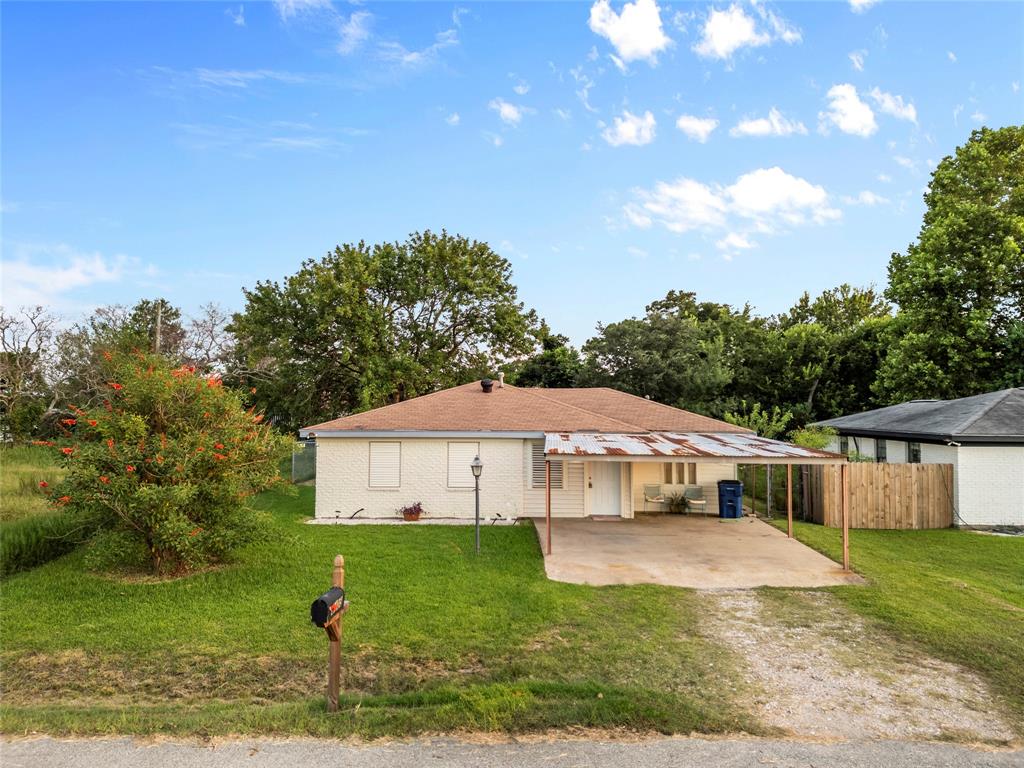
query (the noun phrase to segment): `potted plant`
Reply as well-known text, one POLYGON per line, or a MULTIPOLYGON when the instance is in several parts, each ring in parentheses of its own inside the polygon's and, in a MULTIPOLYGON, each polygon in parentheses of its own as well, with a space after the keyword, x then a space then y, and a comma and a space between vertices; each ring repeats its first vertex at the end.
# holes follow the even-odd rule
POLYGON ((676 492, 669 494, 666 498, 667 511, 672 514, 681 514, 685 512, 686 507, 684 494, 676 492))
POLYGON ((403 507, 398 510, 399 514, 401 514, 404 520, 409 522, 419 520, 423 512, 422 502, 416 502, 414 503, 403 507))

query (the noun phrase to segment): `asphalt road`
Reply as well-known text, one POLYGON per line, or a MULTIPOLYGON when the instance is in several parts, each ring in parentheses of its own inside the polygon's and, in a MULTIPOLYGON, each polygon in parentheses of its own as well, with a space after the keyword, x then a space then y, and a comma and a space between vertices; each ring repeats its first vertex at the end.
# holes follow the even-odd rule
POLYGON ((668 738, 639 742, 569 740, 520 743, 474 744, 445 739, 355 746, 320 740, 256 741, 223 741, 210 744, 136 741, 128 739, 61 740, 42 738, 4 741, 0 746, 0 764, 5 768, 185 768, 305 768, 414 768, 451 766, 459 768, 532 768, 536 766, 559 768, 681 768, 688 765, 709 768, 1000 768, 1024 766, 1024 751, 980 750, 949 744, 883 741, 824 744, 780 740, 668 738))

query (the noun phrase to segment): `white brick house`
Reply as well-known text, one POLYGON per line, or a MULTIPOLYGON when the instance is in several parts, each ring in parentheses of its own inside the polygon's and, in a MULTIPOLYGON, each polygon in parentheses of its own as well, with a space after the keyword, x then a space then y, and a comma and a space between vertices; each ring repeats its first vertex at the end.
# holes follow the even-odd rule
POLYGON ((953 465, 953 491, 956 523, 974 526, 1024 526, 1024 388, 1013 388, 995 392, 952 400, 917 400, 853 415, 817 422, 816 426, 827 426, 837 430, 838 436, 829 447, 835 452, 871 458, 881 462, 944 463, 953 465))
POLYGON ((299 434, 316 439, 316 518, 393 518, 398 508, 421 501, 427 516, 441 519, 474 517, 474 481, 469 464, 478 455, 484 465, 481 481, 481 508, 486 518, 544 517, 547 513, 547 471, 550 466, 550 514, 554 517, 633 517, 638 510, 663 511, 665 506, 645 500, 645 489, 655 485, 662 496, 700 487, 709 514, 717 514, 717 480, 735 480, 737 463, 835 463, 837 456, 761 438, 744 428, 607 388, 553 389, 521 388, 485 380, 308 427, 299 434))

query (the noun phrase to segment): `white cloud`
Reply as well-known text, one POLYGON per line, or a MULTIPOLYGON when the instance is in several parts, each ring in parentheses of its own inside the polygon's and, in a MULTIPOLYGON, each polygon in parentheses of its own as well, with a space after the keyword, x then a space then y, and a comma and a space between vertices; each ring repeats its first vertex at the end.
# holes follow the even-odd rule
POLYGON ((648 258, 649 255, 647 251, 635 246, 628 246, 626 249, 628 254, 637 259, 642 260, 648 258))
POLYGON ((512 86, 512 90, 517 94, 524 97, 529 91, 529 84, 519 76, 512 72, 509 72, 509 78, 515 81, 515 85, 512 86))
POLYGON ((499 242, 499 251, 514 257, 520 258, 525 260, 529 258, 529 254, 520 250, 511 241, 504 239, 499 242))
POLYGON ((1013 93, 1018 93, 1020 90, 1020 85, 1019 81, 1013 81, 1011 84, 1011 89, 1013 93))
POLYGON ((457 31, 453 28, 436 33, 433 43, 420 50, 408 50, 401 43, 393 41, 381 42, 377 48, 377 55, 382 60, 408 67, 422 66, 434 61, 442 50, 459 44, 457 31))
POLYGON ((374 15, 365 11, 357 11, 352 13, 348 19, 342 22, 339 27, 339 33, 340 39, 336 47, 337 51, 343 55, 349 55, 357 51, 370 37, 370 24, 374 15))
POLYGON ((761 4, 754 4, 753 8, 760 21, 745 11, 741 5, 735 3, 725 10, 711 9, 703 24, 700 41, 693 46, 693 50, 702 57, 726 60, 743 47, 757 47, 780 41, 786 44, 794 44, 802 41, 802 35, 799 29, 761 4))
POLYGON ((723 238, 714 243, 718 249, 731 251, 740 250, 747 250, 756 247, 755 243, 751 241, 744 235, 739 234, 735 232, 730 232, 723 238))
POLYGON ((15 259, 0 261, 0 274, 3 286, 3 304, 9 308, 40 305, 53 308, 65 305, 69 294, 103 283, 120 282, 130 270, 137 271, 138 262, 121 255, 109 259, 97 252, 85 253, 65 244, 47 245, 32 244, 15 246, 15 259))
POLYGON ((964 104, 957 104, 953 110, 953 117, 954 125, 958 125, 959 115, 963 112, 964 108, 964 104))
POLYGON ((460 116, 458 112, 454 112, 445 117, 445 122, 450 126, 454 127, 459 125, 461 120, 460 116))
POLYGON ((904 102, 903 97, 901 96, 883 92, 877 87, 871 90, 869 94, 876 104, 881 112, 891 115, 899 119, 907 120, 916 124, 917 120, 916 107, 910 102, 904 102))
POLYGON ((656 121, 652 112, 647 111, 641 116, 635 115, 625 109, 623 114, 614 118, 613 125, 608 127, 602 132, 602 136, 609 145, 614 146, 628 145, 639 146, 651 143, 655 139, 656 121))
POLYGON ((864 69, 865 62, 868 52, 863 49, 851 52, 848 55, 852 65, 856 71, 863 71, 864 69))
POLYGON ((978 110, 971 114, 971 119, 979 123, 984 123, 987 119, 987 115, 979 110, 978 110))
POLYGON ((719 120, 712 118, 703 118, 691 115, 681 115, 676 122, 676 127, 688 137, 701 143, 705 143, 719 124, 719 120))
POLYGON ((952 63, 956 63, 957 61, 957 57, 955 53, 951 51, 947 51, 947 56, 948 60, 952 63))
POLYGON ((617 13, 612 9, 609 0, 597 0, 590 9, 589 26, 593 32, 609 40, 621 60, 626 63, 642 59, 655 66, 657 54, 672 44, 671 39, 664 34, 659 8, 655 0, 636 0, 623 6, 621 13, 617 13))
POLYGON ((254 70, 221 70, 198 68, 194 74, 199 85, 217 88, 247 88, 252 84, 267 81, 279 82, 289 84, 298 84, 308 81, 305 76, 282 71, 264 69, 254 70))
POLYGON ((529 111, 527 108, 510 103, 499 97, 491 100, 488 105, 490 109, 496 111, 503 122, 509 125, 515 126, 519 125, 525 113, 529 111))
POLYGON ((729 206, 721 195, 710 187, 695 180, 682 177, 672 182, 658 182, 652 190, 637 189, 633 192, 639 203, 629 204, 623 209, 628 220, 635 222, 647 221, 640 226, 649 226, 656 220, 672 232, 681 233, 696 229, 709 229, 724 226, 729 206))
POLYGON ((904 156, 894 155, 892 160, 902 167, 908 170, 915 171, 916 169, 916 163, 911 159, 904 156))
POLYGON ((740 215, 758 221, 760 231, 772 231, 780 222, 790 225, 804 224, 809 220, 818 223, 840 217, 839 211, 829 206, 828 195, 823 187, 791 175, 776 166, 768 169, 758 169, 743 175, 732 185, 725 189, 725 195, 730 201, 730 208, 740 215))
POLYGON ((879 195, 869 190, 865 190, 860 192, 857 196, 843 196, 843 202, 849 205, 853 205, 874 206, 889 203, 889 199, 879 195))
POLYGON ((504 140, 502 136, 488 131, 483 131, 482 136, 492 145, 497 148, 503 147, 504 140))
POLYGON ((755 47, 768 44, 771 40, 769 33, 757 31, 755 19, 747 14, 740 6, 734 4, 724 11, 712 8, 704 24, 701 41, 692 48, 701 56, 710 58, 729 59, 736 50, 745 47, 755 47))
POLYGON ((279 14, 282 20, 286 21, 299 16, 320 11, 334 12, 331 0, 273 0, 273 3, 279 14))
POLYGON ((879 173, 876 177, 879 182, 886 183, 891 183, 892 179, 888 174, 883 173, 879 173))
POLYGON ((233 11, 231 8, 225 9, 225 15, 229 17, 234 25, 242 27, 246 25, 244 14, 244 5, 239 5, 237 12, 233 11))
POLYGON ((849 0, 851 10, 855 13, 862 13, 866 11, 880 0, 849 0))
POLYGON ((578 86, 576 94, 586 110, 592 112, 599 111, 591 105, 589 101, 589 92, 594 86, 594 81, 582 71, 582 67, 577 67, 569 70, 570 74, 578 86))
POLYGON ((831 87, 827 94, 829 105, 827 110, 819 113, 819 130, 824 133, 828 132, 829 125, 833 125, 846 133, 863 137, 871 136, 878 129, 874 114, 869 105, 860 99, 853 84, 838 84, 831 87))
POLYGON ((571 113, 568 109, 556 108, 552 112, 563 121, 567 121, 571 119, 571 113))
POLYGON ((783 137, 795 134, 806 135, 808 130, 802 122, 788 119, 776 108, 772 106, 767 117, 757 118, 745 118, 730 130, 730 135, 734 137, 753 136, 776 136, 783 137))
POLYGON ((462 17, 470 13, 470 9, 462 7, 456 7, 452 13, 452 24, 457 27, 462 27, 462 17))
POLYGON ((729 185, 710 185, 683 176, 671 182, 657 182, 652 189, 633 189, 633 199, 622 208, 627 223, 640 228, 650 228, 655 222, 672 232, 683 233, 695 230, 722 233, 715 246, 730 253, 757 247, 750 233, 773 234, 797 226, 825 223, 840 218, 841 212, 832 206, 825 188, 789 174, 777 167, 758 169, 742 175, 729 185))

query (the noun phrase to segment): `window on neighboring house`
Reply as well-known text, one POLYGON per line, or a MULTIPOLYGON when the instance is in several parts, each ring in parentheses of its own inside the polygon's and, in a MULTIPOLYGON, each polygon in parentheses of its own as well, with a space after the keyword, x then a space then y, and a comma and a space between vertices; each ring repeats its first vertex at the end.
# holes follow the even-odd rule
POLYGON ((886 463, 887 459, 887 450, 886 441, 883 439, 875 439, 875 450, 876 462, 881 463, 886 463))
MULTIPOLYGON (((544 443, 534 443, 532 447, 531 462, 531 483, 533 488, 546 488, 546 477, 544 443)), ((552 460, 550 464, 551 468, 551 490, 561 490, 563 486, 563 471, 564 463, 560 460, 552 460)))
POLYGON ((691 485, 697 485, 697 463, 687 463, 687 470, 688 474, 687 483, 691 485))
POLYGON ((663 463, 663 482, 670 485, 674 483, 674 463, 663 463))
POLYGON ((400 488, 401 466, 401 442, 369 442, 369 476, 368 483, 370 488, 400 488))
POLYGON ((921 447, 920 443, 914 442, 907 442, 907 463, 921 463, 921 447))
POLYGON ((845 455, 849 455, 849 438, 846 436, 840 436, 839 441, 839 453, 845 455))
POLYGON ((479 456, 479 442, 448 442, 448 479, 447 484, 449 488, 474 488, 475 480, 470 465, 474 458, 479 456))

